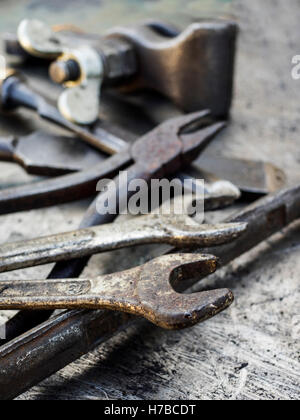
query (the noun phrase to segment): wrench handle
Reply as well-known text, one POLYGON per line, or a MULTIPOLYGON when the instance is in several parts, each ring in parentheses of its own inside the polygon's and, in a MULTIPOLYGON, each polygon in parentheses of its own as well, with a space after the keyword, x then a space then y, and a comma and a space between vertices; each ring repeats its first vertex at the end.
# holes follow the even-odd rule
MULTIPOLYGON (((81 229, 113 222, 117 216, 117 214, 101 214, 101 206, 105 206, 105 201, 103 195, 100 194, 92 203, 89 208, 84 217, 80 225, 81 229)), ((78 258, 67 262, 60 262, 56 264, 49 276, 49 278, 53 279, 64 278, 74 278, 79 277, 82 272, 89 261, 89 257, 82 258, 78 258)), ((139 170, 133 165, 128 172, 128 180, 132 178, 134 175, 138 175, 139 170)), ((27 313, 28 323, 32 322, 32 316, 27 313)), ((42 319, 47 319, 47 314, 41 314, 42 319)), ((18 328, 17 325, 11 325, 12 330, 18 328)), ((115 191, 110 190, 111 198, 115 192, 115 191)), ((118 176, 114 180, 116 184, 119 178, 118 176)), ((16 324, 20 322, 16 319, 16 324)))

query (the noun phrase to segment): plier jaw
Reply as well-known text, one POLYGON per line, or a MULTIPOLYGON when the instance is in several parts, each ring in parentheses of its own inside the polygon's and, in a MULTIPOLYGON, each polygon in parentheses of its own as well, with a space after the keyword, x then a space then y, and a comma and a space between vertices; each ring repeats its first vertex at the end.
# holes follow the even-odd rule
POLYGON ((152 177, 157 177, 162 178, 171 175, 181 169, 183 165, 189 163, 198 157, 199 153, 207 146, 217 133, 221 131, 225 126, 225 122, 218 122, 214 123, 209 110, 204 110, 193 113, 173 118, 163 123, 139 139, 132 147, 131 152, 133 160, 150 173, 152 177))
POLYGON ((162 124, 154 130, 158 138, 168 138, 173 137, 173 143, 180 141, 182 145, 182 159, 185 165, 191 163, 206 147, 215 136, 227 126, 226 121, 216 121, 212 116, 210 110, 204 110, 171 119, 162 124))

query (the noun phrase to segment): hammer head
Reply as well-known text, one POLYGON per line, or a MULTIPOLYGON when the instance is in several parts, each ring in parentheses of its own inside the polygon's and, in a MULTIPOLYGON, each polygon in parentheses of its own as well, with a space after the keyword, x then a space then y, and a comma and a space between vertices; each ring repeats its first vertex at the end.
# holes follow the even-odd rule
POLYGON ((204 21, 200 23, 194 23, 177 36, 157 31, 154 26, 146 25, 116 28, 111 31, 108 36, 125 38, 134 45, 138 60, 138 78, 127 86, 130 91, 138 88, 148 88, 153 89, 169 98, 181 109, 186 112, 191 112, 203 109, 210 109, 213 115, 219 117, 226 117, 230 109, 232 98, 236 41, 238 30, 237 24, 230 21, 204 21))

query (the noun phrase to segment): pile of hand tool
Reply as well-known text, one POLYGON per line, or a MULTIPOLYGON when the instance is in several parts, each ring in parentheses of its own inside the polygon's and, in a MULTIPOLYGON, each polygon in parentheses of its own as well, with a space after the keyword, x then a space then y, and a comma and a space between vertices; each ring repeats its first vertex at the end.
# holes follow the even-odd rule
POLYGON ((194 284, 300 217, 300 185, 284 190, 285 174, 271 164, 201 154, 225 126, 230 110, 233 87, 237 26, 234 22, 208 20, 193 24, 181 32, 172 24, 152 20, 135 26, 113 28, 105 37, 87 34, 70 26, 51 28, 41 21, 23 20, 16 34, 5 34, 6 54, 19 57, 24 68, 50 67, 50 79, 64 87, 55 107, 38 89, 34 90, 20 71, 8 69, 0 82, 1 112, 18 113, 18 108, 25 107, 49 123, 49 132, 38 131, 26 136, 0 138, 0 160, 14 162, 22 166, 27 173, 47 177, 39 181, 0 190, 0 214, 31 210, 96 196, 84 215, 78 230, 26 241, 5 244, 0 247, 0 273, 56 262, 47 280, 0 280, 0 310, 13 309, 22 310, 6 323, 6 337, 0 348, 0 400, 13 398, 92 349, 140 316, 163 328, 178 329, 189 327, 213 317, 230 306, 235 298, 229 289, 221 289, 183 295, 194 284), (191 203, 200 189, 203 197, 205 209, 218 209, 232 205, 237 199, 251 200, 251 205, 218 225, 201 224, 186 214, 149 214, 119 223, 113 223, 135 193, 128 188, 131 181, 142 180, 150 187, 152 180, 166 179, 177 179, 183 185, 189 180, 189 194, 191 203), (162 243, 175 247, 167 253, 141 266, 124 271, 91 279, 78 279, 93 254, 137 245, 162 243), (118 102, 119 109, 138 109, 144 114, 147 127, 138 134, 123 130, 121 135, 117 135, 116 124, 98 117, 107 97, 118 102), (75 136, 61 136, 51 133, 51 124, 64 128, 75 136), (97 184, 102 179, 112 179, 105 191, 97 194, 97 184), (107 204, 116 194, 118 198, 117 212, 107 211, 107 204), (204 190, 198 179, 206 180, 204 190), (126 171, 126 179, 120 175, 120 171, 126 171), (56 309, 67 310, 57 314, 56 309))

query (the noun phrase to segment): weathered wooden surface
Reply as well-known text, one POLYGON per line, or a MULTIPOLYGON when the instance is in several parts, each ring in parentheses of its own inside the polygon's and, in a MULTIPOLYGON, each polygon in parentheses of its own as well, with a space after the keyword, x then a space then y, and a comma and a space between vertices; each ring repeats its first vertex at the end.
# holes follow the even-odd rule
MULTIPOLYGON (((67 367, 20 397, 20 399, 187 399, 299 399, 300 317, 299 313, 300 224, 296 223, 285 235, 280 234, 220 272, 210 280, 210 284, 232 288, 237 300, 228 311, 206 323, 184 332, 166 332, 145 323, 124 332, 93 352, 67 367)), ((291 78, 291 57, 299 52, 299 34, 300 5, 298 0, 232 1, 211 0, 201 1, 191 0, 185 2, 185 14, 209 13, 212 9, 235 14, 240 22, 241 30, 237 71, 236 95, 231 126, 210 148, 217 153, 272 161, 287 171, 290 183, 299 182, 299 132, 300 108, 297 95, 300 84, 291 78)), ((71 21, 96 32, 120 22, 130 22, 141 18, 167 14, 169 10, 181 12, 182 4, 181 0, 139 1, 91 1, 85 13, 82 0, 64 2, 39 0, 17 2, 1 1, 0 30, 14 29, 20 19, 31 14, 54 23, 71 21)), ((2 243, 77 228, 88 201, 48 209, 0 217, 0 239, 2 243)), ((107 273, 143 262, 144 248, 120 251, 93 258, 84 275, 107 273)), ((0 163, 2 185, 22 182, 29 178, 13 165, 0 163)), ((18 125, 1 122, 1 136, 13 129, 23 134, 39 124, 31 122, 31 113, 25 112, 18 125)), ((46 277, 50 267, 41 267, 11 273, 10 278, 46 277)), ((156 248, 151 247, 149 251, 156 255, 156 248)), ((220 218, 219 213, 207 217, 220 218)))

